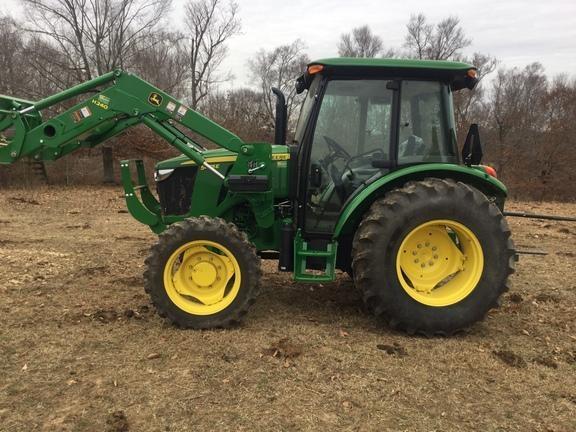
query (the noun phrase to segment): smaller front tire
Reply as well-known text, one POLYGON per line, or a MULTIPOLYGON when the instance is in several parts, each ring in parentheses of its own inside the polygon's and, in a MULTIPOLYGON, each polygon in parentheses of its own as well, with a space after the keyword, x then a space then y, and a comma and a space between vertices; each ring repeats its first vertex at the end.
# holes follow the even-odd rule
POLYGON ((160 315, 179 327, 199 329, 230 327, 239 323, 255 300, 258 293, 261 273, 260 262, 254 247, 243 233, 234 225, 218 218, 199 217, 189 219, 173 224, 159 236, 158 242, 152 247, 149 257, 145 261, 147 268, 144 275, 146 290, 160 315))

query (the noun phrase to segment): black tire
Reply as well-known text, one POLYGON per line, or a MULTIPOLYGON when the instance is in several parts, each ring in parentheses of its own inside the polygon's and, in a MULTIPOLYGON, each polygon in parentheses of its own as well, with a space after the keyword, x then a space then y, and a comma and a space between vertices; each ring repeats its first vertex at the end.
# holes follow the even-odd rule
POLYGON ((417 333, 428 336, 453 334, 482 319, 491 308, 497 307, 500 295, 507 290, 507 277, 514 272, 515 252, 510 230, 500 210, 476 189, 463 183, 447 179, 427 179, 419 182, 411 182, 398 189, 392 191, 374 202, 360 224, 353 241, 352 262, 355 284, 360 290, 368 309, 390 326, 412 334, 417 333), (465 226, 475 234, 481 246, 484 257, 484 265, 480 279, 471 293, 458 302, 447 306, 437 307, 427 305, 413 299, 402 286, 396 273, 396 257, 403 239, 415 228, 426 222, 439 219, 452 220, 465 226))
POLYGON ((241 232, 235 225, 219 218, 199 217, 189 219, 170 225, 166 231, 159 235, 158 241, 151 249, 150 254, 145 262, 147 268, 144 274, 145 288, 160 316, 166 318, 172 323, 182 328, 204 329, 213 328, 226 328, 239 324, 250 307, 254 303, 259 291, 261 274, 260 259, 257 255, 255 247, 248 239, 245 233, 241 232), (195 240, 203 240, 215 242, 225 247, 233 254, 239 265, 242 277, 238 293, 230 305, 218 312, 211 315, 194 315, 185 311, 173 303, 165 288, 163 279, 164 269, 171 255, 182 245, 195 240))

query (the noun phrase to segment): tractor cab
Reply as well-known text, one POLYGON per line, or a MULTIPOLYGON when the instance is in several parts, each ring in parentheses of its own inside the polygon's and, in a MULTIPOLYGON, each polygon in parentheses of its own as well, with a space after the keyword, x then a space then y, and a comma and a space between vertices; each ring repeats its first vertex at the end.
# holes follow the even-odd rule
POLYGON ((476 71, 473 66, 458 62, 375 59, 355 59, 337 58, 318 61, 309 65, 306 73, 297 80, 297 92, 308 90, 300 115, 293 144, 298 146, 299 183, 297 188, 299 201, 304 204, 299 215, 300 225, 306 234, 331 234, 342 210, 349 198, 367 184, 399 168, 417 164, 459 164, 452 99, 453 92, 464 87, 473 88, 476 83, 476 71))

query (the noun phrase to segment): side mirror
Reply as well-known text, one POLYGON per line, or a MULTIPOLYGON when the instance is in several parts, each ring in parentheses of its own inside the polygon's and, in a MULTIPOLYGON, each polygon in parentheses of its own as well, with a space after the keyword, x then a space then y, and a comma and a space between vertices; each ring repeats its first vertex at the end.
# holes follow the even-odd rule
POLYGON ((296 79, 295 89, 297 94, 301 94, 302 93, 310 87, 310 81, 308 75, 305 73, 296 79))
POLYGON ((471 124, 462 150, 462 159, 465 165, 469 166, 474 165, 480 165, 483 155, 482 147, 480 139, 479 130, 478 125, 474 123, 475 124, 471 124))

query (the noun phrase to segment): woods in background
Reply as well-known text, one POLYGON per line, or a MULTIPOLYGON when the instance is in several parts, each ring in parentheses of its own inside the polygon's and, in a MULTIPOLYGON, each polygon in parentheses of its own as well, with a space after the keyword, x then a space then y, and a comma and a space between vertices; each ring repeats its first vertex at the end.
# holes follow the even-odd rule
MULTIPOLYGON (((269 90, 272 85, 282 89, 287 97, 290 127, 295 127, 301 98, 294 92, 294 81, 309 61, 304 41, 294 40, 270 50, 254 49, 254 55, 246 61, 250 72, 251 86, 223 91, 220 85, 233 77, 221 67, 227 53, 227 42, 241 31, 238 3, 227 0, 188 0, 184 9, 182 28, 178 30, 166 25, 172 1, 161 0, 24 0, 25 19, 21 22, 10 16, 0 17, 0 93, 36 100, 116 68, 122 68, 138 74, 249 141, 271 141, 273 136, 275 100, 269 90)), ((454 97, 459 142, 462 143, 470 124, 479 123, 485 149, 484 162, 494 166, 514 197, 544 199, 574 199, 576 155, 576 82, 571 76, 548 77, 540 64, 535 63, 522 68, 507 68, 485 52, 466 57, 463 52, 471 43, 456 17, 448 17, 435 24, 421 14, 411 17, 407 23, 404 44, 399 47, 388 46, 369 26, 361 26, 341 35, 336 48, 342 57, 390 57, 465 61, 478 66, 482 80, 475 90, 458 92, 454 97)), ((102 158, 102 162, 89 164, 99 175, 87 181, 113 181, 116 159, 132 157, 146 157, 156 160, 173 155, 173 150, 145 128, 138 127, 114 139, 102 149, 85 150, 55 163, 66 164, 66 182, 85 181, 89 170, 83 162, 81 172, 69 176, 68 169, 76 158, 102 158)), ((0 184, 16 181, 15 167, 0 167, 0 184)), ((64 181, 61 175, 50 179, 55 182, 64 181)))

